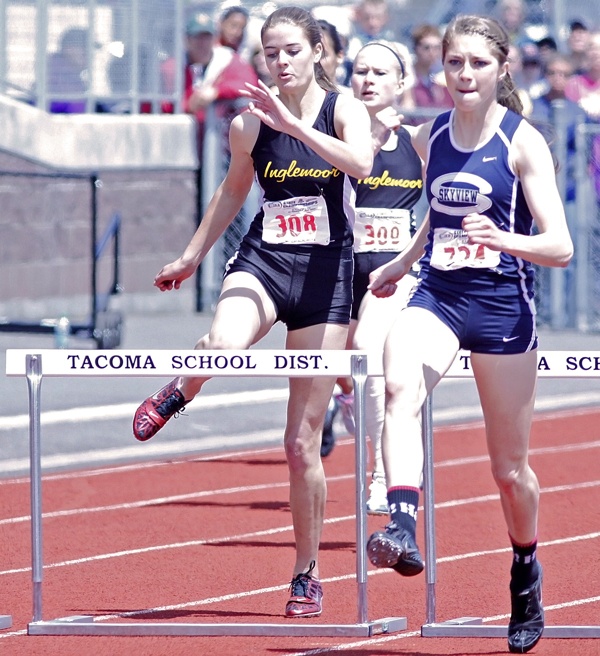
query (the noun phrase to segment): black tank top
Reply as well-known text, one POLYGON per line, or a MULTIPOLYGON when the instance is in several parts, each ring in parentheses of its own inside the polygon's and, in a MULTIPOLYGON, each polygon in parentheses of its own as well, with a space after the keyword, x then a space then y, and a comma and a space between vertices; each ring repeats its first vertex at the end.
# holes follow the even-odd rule
MULTIPOLYGON (((261 123, 259 134, 252 152, 257 181, 262 191, 261 208, 253 220, 247 236, 250 241, 263 247, 294 252, 310 252, 313 248, 338 250, 352 245, 352 233, 354 222, 354 209, 356 197, 356 180, 334 167, 301 141, 261 123), (329 240, 328 244, 277 244, 265 242, 263 238, 265 204, 299 197, 318 198, 325 203, 328 220, 329 240)), ((313 126, 316 130, 337 138, 334 127, 334 114, 335 106, 339 93, 327 92, 322 106, 313 126)))

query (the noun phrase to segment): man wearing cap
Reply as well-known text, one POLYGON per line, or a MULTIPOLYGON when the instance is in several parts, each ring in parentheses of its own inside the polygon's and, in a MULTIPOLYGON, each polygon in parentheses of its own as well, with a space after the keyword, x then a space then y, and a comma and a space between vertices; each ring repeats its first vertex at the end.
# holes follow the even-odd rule
MULTIPOLYGON (((230 48, 216 43, 216 27, 209 15, 198 14, 189 19, 186 25, 186 60, 184 78, 183 110, 196 116, 198 123, 198 145, 201 153, 205 108, 216 100, 234 100, 241 97, 240 90, 244 88, 245 82, 257 84, 257 78, 253 68, 230 48)), ((165 62, 161 69, 163 84, 166 91, 172 91, 174 87, 175 73, 175 61, 172 59, 165 62)))

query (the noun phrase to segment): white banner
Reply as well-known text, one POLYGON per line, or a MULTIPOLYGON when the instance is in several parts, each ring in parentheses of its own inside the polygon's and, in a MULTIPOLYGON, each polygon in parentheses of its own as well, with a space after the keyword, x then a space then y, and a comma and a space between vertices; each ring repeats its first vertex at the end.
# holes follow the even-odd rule
MULTIPOLYGON (((27 376, 27 355, 34 355, 40 358, 40 369, 43 376, 203 376, 251 376, 256 377, 276 376, 280 377, 343 376, 351 375, 352 355, 366 358, 367 374, 372 375, 383 375, 381 356, 358 351, 319 351, 265 350, 255 349, 239 351, 225 351, 113 350, 7 349, 6 354, 6 376, 27 376)), ((538 355, 538 373, 540 377, 600 378, 600 351, 540 351, 538 355)), ((446 376, 456 378, 467 378, 472 376, 469 351, 460 351, 446 376)))

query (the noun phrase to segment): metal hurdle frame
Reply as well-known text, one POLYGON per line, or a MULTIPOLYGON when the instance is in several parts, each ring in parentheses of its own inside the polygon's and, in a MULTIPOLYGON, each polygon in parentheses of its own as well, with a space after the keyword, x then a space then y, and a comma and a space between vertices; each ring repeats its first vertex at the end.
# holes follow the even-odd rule
POLYGON ((382 375, 380 358, 372 358, 371 370, 367 372, 367 354, 354 351, 277 351, 261 350, 239 351, 106 351, 40 350, 33 353, 25 349, 8 349, 6 353, 6 372, 8 376, 26 376, 29 395, 29 410, 32 570, 33 596, 33 621, 27 625, 29 635, 143 636, 147 635, 208 636, 320 636, 337 637, 370 636, 401 631, 407 628, 406 617, 391 617, 369 621, 367 608, 366 519, 366 461, 365 386, 367 375, 382 375), (353 624, 318 624, 290 621, 283 624, 138 622, 94 622, 94 616, 83 615, 44 620, 42 609, 43 560, 42 551, 41 410, 42 362, 46 376, 89 376, 105 375, 166 376, 199 375, 199 370, 174 367, 172 357, 179 357, 181 363, 196 362, 199 355, 211 359, 215 367, 202 367, 202 375, 212 376, 269 375, 290 377, 324 375, 337 377, 351 375, 355 391, 356 447, 356 516, 357 622, 353 624), (128 362, 145 363, 140 369, 112 368, 112 363, 121 364, 128 362), (304 358, 303 362, 319 363, 318 368, 303 368, 295 358, 304 358), (227 358, 228 367, 217 366, 218 358, 227 358), (75 363, 86 358, 88 367, 78 368, 75 363), (149 358, 156 366, 148 367, 149 358), (294 363, 284 368, 283 363, 294 363))
MULTIPOLYGON (((436 580, 437 576, 435 522, 433 443, 432 395, 430 395, 423 406, 422 417, 422 434, 424 446, 424 515, 426 570, 426 622, 421 628, 422 637, 499 638, 507 638, 508 625, 484 624, 481 616, 455 618, 440 622, 436 621, 436 580)), ((542 377, 556 378, 565 377, 600 378, 600 352, 574 351, 538 352, 538 375, 542 377)), ((542 637, 546 639, 551 638, 600 638, 600 626, 555 625, 545 626, 542 637)), ((468 353, 462 351, 445 377, 472 377, 468 353)))

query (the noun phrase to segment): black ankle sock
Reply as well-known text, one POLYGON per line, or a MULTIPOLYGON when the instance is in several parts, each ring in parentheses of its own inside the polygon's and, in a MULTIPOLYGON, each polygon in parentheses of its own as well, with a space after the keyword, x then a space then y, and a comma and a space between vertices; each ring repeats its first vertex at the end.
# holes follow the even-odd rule
POLYGON ((511 569, 511 590, 518 592, 529 588, 534 584, 538 577, 539 573, 539 566, 537 560, 537 539, 531 543, 526 545, 521 545, 517 543, 511 538, 511 542, 513 551, 513 561, 511 569))
POLYGON ((397 526, 405 530, 409 531, 412 536, 415 536, 416 530, 416 523, 419 498, 419 489, 410 487, 393 487, 388 490, 388 502, 390 510, 391 519, 395 522, 397 526))

